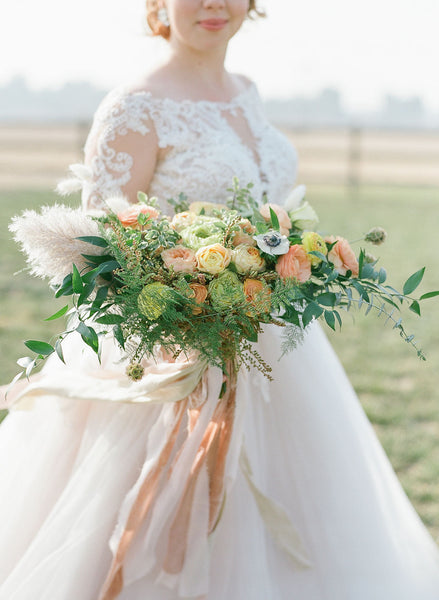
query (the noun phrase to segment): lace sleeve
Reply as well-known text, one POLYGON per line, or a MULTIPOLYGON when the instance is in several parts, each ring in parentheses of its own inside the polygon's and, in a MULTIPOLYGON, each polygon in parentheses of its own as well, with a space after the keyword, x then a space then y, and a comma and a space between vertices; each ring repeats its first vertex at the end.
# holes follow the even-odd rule
POLYGON ((92 174, 84 185, 82 195, 82 203, 85 210, 103 208, 103 202, 108 198, 115 195, 123 195, 131 202, 135 202, 138 191, 148 189, 155 167, 158 143, 154 127, 149 115, 149 95, 133 93, 125 93, 115 90, 106 97, 97 110, 85 147, 85 164, 92 174))

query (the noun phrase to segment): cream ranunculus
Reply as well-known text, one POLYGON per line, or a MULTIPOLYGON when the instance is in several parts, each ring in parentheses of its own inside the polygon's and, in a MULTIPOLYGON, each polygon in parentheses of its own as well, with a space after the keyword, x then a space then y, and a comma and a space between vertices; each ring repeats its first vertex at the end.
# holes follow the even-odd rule
POLYGON ((215 275, 220 273, 225 270, 230 263, 232 255, 231 250, 217 243, 200 248, 196 253, 197 265, 199 270, 205 272, 215 275))
POLYGON ((186 211, 175 214, 171 221, 171 225, 175 230, 179 232, 193 224, 197 218, 196 214, 192 212, 186 211))
POLYGON ((262 272, 265 268, 265 260, 261 257, 259 249, 245 244, 239 244, 232 252, 232 260, 238 272, 242 274, 252 271, 257 272, 262 272))

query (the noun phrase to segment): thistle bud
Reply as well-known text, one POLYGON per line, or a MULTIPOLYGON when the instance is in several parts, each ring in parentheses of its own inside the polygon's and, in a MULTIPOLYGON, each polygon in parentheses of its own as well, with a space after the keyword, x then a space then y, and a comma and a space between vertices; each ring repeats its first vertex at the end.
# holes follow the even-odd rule
POLYGON ((383 228, 379 227, 375 227, 370 230, 366 235, 364 239, 365 239, 365 241, 369 242, 375 245, 379 245, 383 243, 386 239, 387 235, 386 231, 383 228))
POLYGON ((132 362, 127 366, 126 371, 127 376, 134 381, 138 381, 142 379, 144 374, 144 368, 140 363, 136 362, 132 362))

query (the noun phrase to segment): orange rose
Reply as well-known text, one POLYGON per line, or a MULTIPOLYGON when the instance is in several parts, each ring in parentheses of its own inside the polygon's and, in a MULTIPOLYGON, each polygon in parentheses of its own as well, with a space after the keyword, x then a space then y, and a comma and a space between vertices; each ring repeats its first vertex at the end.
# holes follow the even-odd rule
POLYGON ((270 208, 273 210, 278 218, 280 229, 280 234, 288 236, 290 230, 292 226, 291 221, 285 209, 279 205, 275 204, 267 203, 262 206, 259 210, 260 213, 266 222, 271 222, 270 208))
MULTIPOLYGON (((189 297, 194 300, 198 304, 203 304, 207 298, 208 292, 207 287, 201 284, 197 283, 192 283, 188 285, 192 292, 189 297)), ((202 307, 193 307, 193 314, 200 314, 202 311, 202 307)))
POLYGON ((166 268, 170 269, 171 266, 175 272, 181 272, 194 273, 197 263, 193 250, 180 245, 163 251, 161 254, 162 259, 166 268))
POLYGON ((247 278, 243 284, 244 293, 247 301, 255 307, 258 312, 269 312, 271 307, 271 302, 270 300, 271 292, 270 288, 258 279, 247 278))
POLYGON ((347 270, 351 271, 353 276, 357 277, 359 273, 359 267, 357 259, 347 240, 339 236, 332 236, 325 238, 325 243, 336 243, 328 254, 329 261, 332 262, 335 268, 341 275, 346 275, 347 270))
POLYGON ((144 214, 153 220, 159 216, 159 211, 155 208, 151 206, 143 204, 136 204, 131 206, 127 209, 116 214, 119 220, 124 227, 140 228, 140 226, 137 219, 140 214, 144 214))
POLYGON ((241 244, 245 244, 251 246, 256 246, 256 241, 253 236, 257 229, 251 223, 248 219, 243 219, 239 224, 240 230, 234 233, 234 235, 232 239, 232 243, 235 247, 241 244))
POLYGON ((305 249, 300 245, 296 244, 291 246, 286 254, 281 255, 276 265, 276 270, 280 277, 283 279, 289 278, 296 279, 301 283, 305 282, 311 277, 311 263, 305 249))
POLYGON ((244 219, 240 221, 239 226, 243 231, 249 234, 254 234, 256 231, 256 227, 248 220, 250 219, 244 219))

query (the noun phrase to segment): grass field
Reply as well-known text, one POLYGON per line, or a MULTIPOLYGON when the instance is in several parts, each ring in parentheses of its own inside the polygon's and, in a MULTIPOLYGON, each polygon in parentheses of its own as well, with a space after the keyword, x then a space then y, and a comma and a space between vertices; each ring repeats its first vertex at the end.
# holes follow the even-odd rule
MULTIPOLYGON (((434 537, 439 540, 439 371, 439 301, 433 299, 425 301, 422 320, 411 314, 406 319, 407 329, 415 334, 428 358, 426 363, 419 362, 415 353, 383 320, 356 314, 354 323, 347 317, 341 334, 327 332, 347 371, 365 409, 407 493, 434 537)), ((386 245, 370 249, 388 270, 390 282, 397 287, 401 286, 406 277, 421 266, 428 266, 421 292, 439 289, 439 256, 436 247, 439 212, 439 190, 435 188, 362 188, 353 196, 346 188, 308 186, 308 198, 320 215, 322 230, 341 234, 351 239, 357 239, 372 226, 381 225, 387 230, 389 239, 386 245)), ((1 214, 0 243, 2 258, 0 269, 0 383, 6 383, 17 372, 16 359, 25 354, 24 339, 49 339, 51 331, 56 332, 59 325, 55 322, 50 325, 41 321, 62 305, 62 301, 55 301, 46 283, 30 278, 26 273, 12 274, 24 267, 24 260, 11 239, 6 225, 14 213, 55 201, 54 193, 41 191, 0 191, 0 210, 1 214)))

